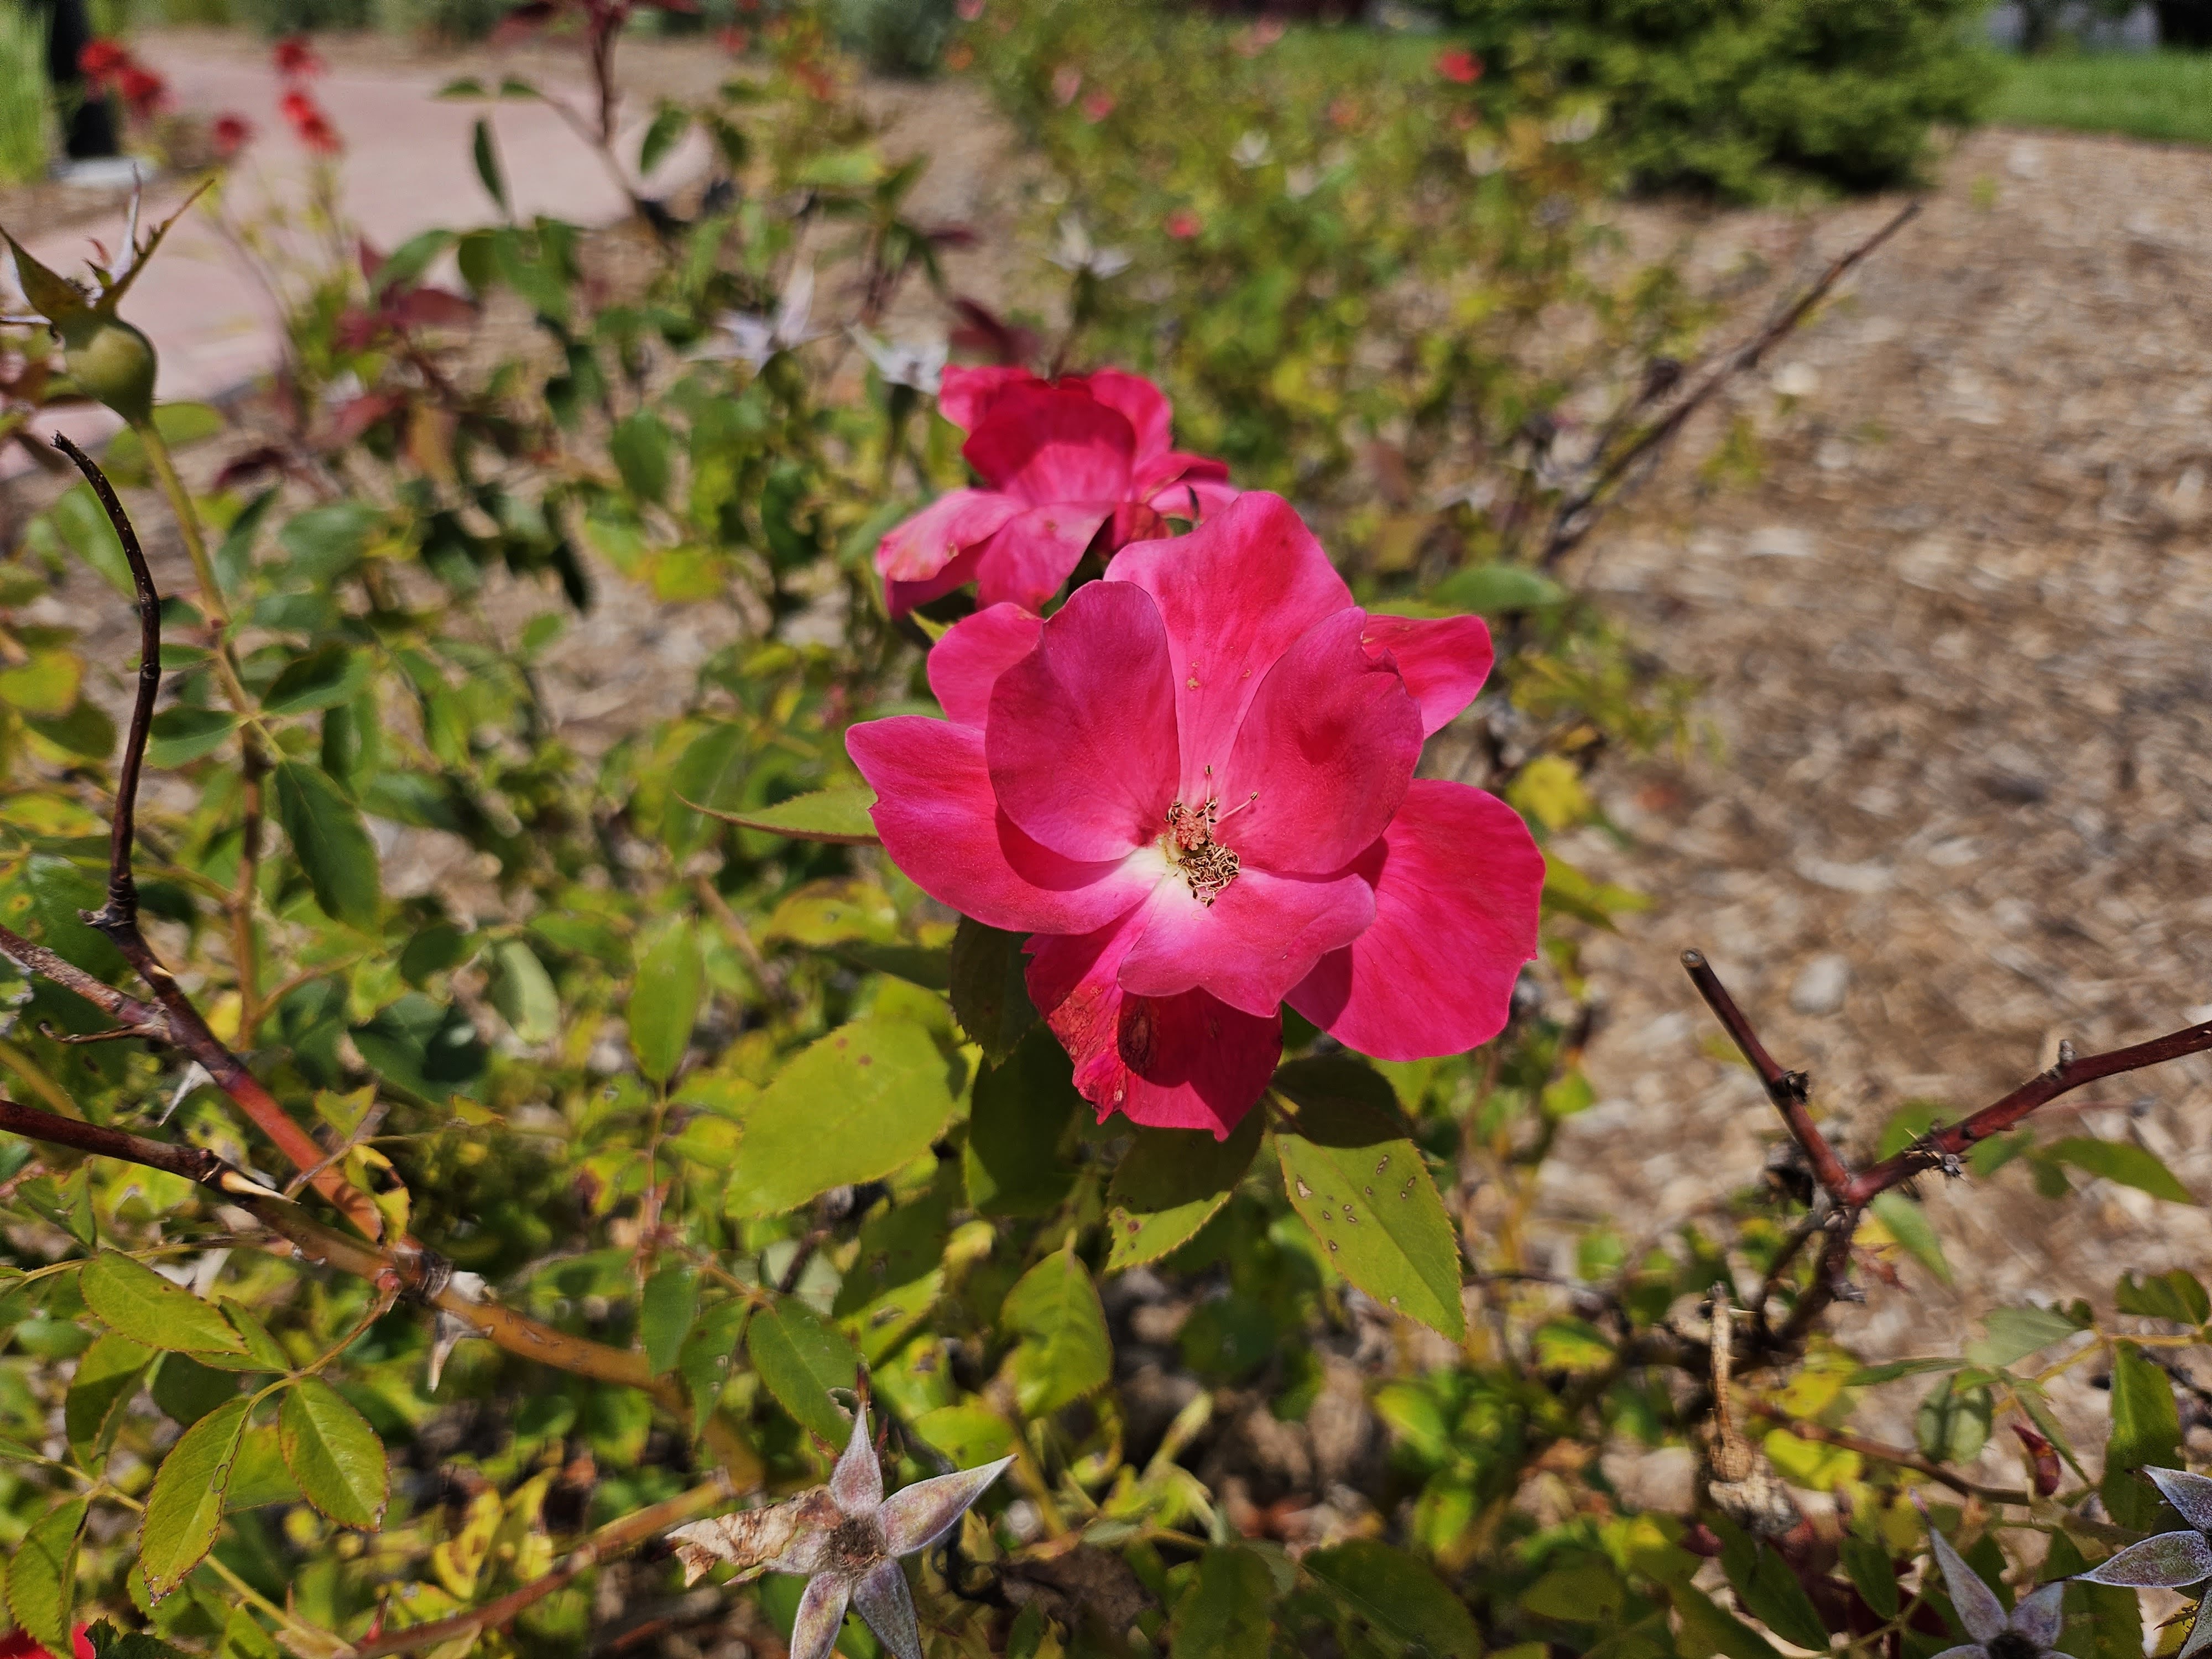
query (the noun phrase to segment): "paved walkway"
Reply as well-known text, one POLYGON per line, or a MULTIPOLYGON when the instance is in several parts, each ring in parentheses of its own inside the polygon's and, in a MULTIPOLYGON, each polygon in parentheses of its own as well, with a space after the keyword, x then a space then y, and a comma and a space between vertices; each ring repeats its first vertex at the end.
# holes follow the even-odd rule
MULTIPOLYGON (((215 198, 205 198, 184 218, 125 303, 123 313, 152 338, 161 359, 161 398, 166 401, 213 398, 238 389, 273 368, 282 356, 278 305, 217 225, 266 226, 307 200, 311 160, 276 109, 282 88, 268 62, 212 42, 198 46, 164 43, 155 63, 169 81, 178 109, 209 114, 235 111, 252 124, 257 137, 215 198)), ((398 70, 337 68, 313 82, 313 91, 348 147, 339 163, 343 212, 352 230, 387 251, 426 228, 481 226, 497 216, 470 161, 472 125, 481 114, 491 118, 517 216, 554 215, 578 223, 609 223, 625 211, 623 198, 599 159, 544 103, 520 100, 491 103, 440 100, 435 94, 453 76, 435 66, 398 70)), ((94 237, 113 249, 121 234, 124 205, 119 199, 114 219, 41 234, 37 226, 9 226, 41 261, 61 271, 80 273, 94 237)), ((185 191, 167 181, 149 191, 144 207, 149 222, 174 210, 185 191)), ((657 186, 700 164, 703 148, 679 149, 653 176, 657 186)), ((281 244, 325 259, 304 234, 295 230, 281 244)), ((69 427, 81 435, 93 422, 76 412, 69 427)), ((538 76, 549 90, 580 91, 538 76)), ((634 156, 635 135, 623 147, 634 156)))

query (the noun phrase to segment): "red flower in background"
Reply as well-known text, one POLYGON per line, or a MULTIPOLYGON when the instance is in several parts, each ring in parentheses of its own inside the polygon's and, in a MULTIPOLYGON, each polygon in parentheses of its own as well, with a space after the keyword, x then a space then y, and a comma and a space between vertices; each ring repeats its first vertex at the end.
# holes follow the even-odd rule
POLYGON ((319 155, 335 155, 342 151, 343 145, 323 110, 308 94, 297 88, 286 92, 279 101, 279 110, 303 146, 319 155))
POLYGON ((143 118, 154 114, 167 99, 167 84, 160 76, 134 63, 123 67, 114 76, 114 90, 132 116, 143 118))
POLYGON ((307 79, 323 73, 326 67, 305 35, 295 34, 278 40, 272 48, 272 61, 278 74, 289 79, 307 79))
POLYGON ((1188 209, 1180 209, 1170 213, 1164 221, 1163 227, 1167 235, 1176 240, 1189 240, 1195 237, 1202 228, 1202 222, 1197 214, 1188 209))
POLYGON ((989 926, 1029 933, 1027 987, 1102 1119, 1117 1109, 1139 1124, 1228 1133, 1259 1098, 1279 1057, 1283 1001, 1349 1047, 1385 1060, 1460 1054, 1502 1030, 1521 966, 1534 955, 1544 861, 1524 823, 1502 800, 1464 784, 1413 777, 1423 743, 1473 702, 1493 659, 1487 629, 1476 617, 1417 620, 1365 613, 1286 501, 1252 492, 1184 538, 1131 544, 1048 620, 999 604, 957 623, 930 653, 927 670, 947 718, 896 717, 853 726, 848 750, 878 797, 872 815, 890 856, 926 893, 989 926))
POLYGON ((1117 103, 1113 94, 1102 88, 1087 94, 1083 100, 1081 108, 1086 118, 1095 123, 1103 119, 1111 113, 1117 103))
POLYGON ((254 135, 254 127, 243 116, 234 112, 227 112, 215 118, 209 131, 210 142, 217 158, 227 161, 234 158, 251 142, 254 135))
POLYGON ((80 51, 78 61, 79 71, 100 90, 104 89, 106 82, 118 72, 133 61, 129 50, 119 41, 104 38, 93 40, 80 51))
MULTIPOLYGON (((17 1629, 0 1638, 0 1659, 56 1659, 51 1651, 22 1630, 17 1629)), ((71 1647, 72 1659, 94 1659, 94 1651, 88 1634, 88 1626, 79 1623, 72 1632, 71 1647)))
POLYGON ((1437 73, 1446 79, 1459 84, 1471 84, 1480 76, 1484 67, 1479 57, 1464 48, 1454 48, 1441 52, 1435 60, 1434 66, 1437 73))
POLYGON ((1110 369, 1048 381, 1019 368, 946 368, 939 398, 940 413, 970 434, 963 452, 982 486, 951 491, 882 538, 875 558, 894 617, 975 580, 985 606, 1008 601, 1035 611, 1056 592, 1097 538, 1103 536, 1105 551, 1163 533, 1169 517, 1199 521, 1235 498, 1224 464, 1170 448, 1171 406, 1156 386, 1139 377, 1110 369))

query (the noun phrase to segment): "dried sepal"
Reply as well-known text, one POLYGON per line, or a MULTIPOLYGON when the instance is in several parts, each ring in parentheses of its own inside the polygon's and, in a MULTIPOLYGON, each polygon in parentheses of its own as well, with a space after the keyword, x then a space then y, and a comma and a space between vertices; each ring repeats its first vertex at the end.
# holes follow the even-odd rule
POLYGON ((863 1576, 852 1586, 852 1604, 885 1648, 897 1659, 923 1659, 915 1609, 903 1571, 896 1559, 886 1559, 863 1576))
POLYGON ((2150 1478, 2166 1498, 2191 1526, 2202 1532, 2212 1532, 2212 1478, 2180 1469, 2146 1468, 2142 1472, 2150 1478))
POLYGON ((851 1435, 833 1470, 828 1488, 841 1510, 849 1516, 872 1513, 884 1501, 881 1468, 871 1438, 866 1404, 863 1401, 857 1411, 851 1435))
POLYGON ((928 1479, 902 1489, 884 1501, 880 1512, 890 1555, 899 1558, 927 1548, 951 1530, 973 1503, 1015 1461, 1009 1456, 978 1468, 928 1479))
POLYGON ((2212 1547, 2199 1533, 2178 1531, 2157 1535, 2125 1547, 2105 1561, 2078 1576, 2086 1582, 2118 1587, 2179 1589, 2212 1579, 2212 1547))
POLYGON ((802 1575, 815 1572, 830 1534, 843 1517, 825 1488, 817 1488, 785 1503, 689 1523, 669 1533, 690 1584, 714 1565, 735 1566, 741 1580, 770 1571, 802 1575))
POLYGON ((851 1595, 850 1586, 840 1577, 825 1573, 811 1577, 803 1595, 795 1620, 789 1650, 790 1659, 830 1659, 851 1595))
POLYGON ((1970 1636, 1978 1643, 1986 1643, 2010 1628, 2010 1621, 2000 1600, 1944 1537, 1931 1524, 1929 1535, 1955 1611, 1970 1636))

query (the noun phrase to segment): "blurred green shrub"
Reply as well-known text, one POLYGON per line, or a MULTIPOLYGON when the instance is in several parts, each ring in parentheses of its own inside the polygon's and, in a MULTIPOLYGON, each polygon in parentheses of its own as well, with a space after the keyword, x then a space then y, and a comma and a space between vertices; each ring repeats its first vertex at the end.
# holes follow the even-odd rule
POLYGON ((46 78, 46 34, 41 19, 16 0, 0 0, 0 183, 22 184, 42 176, 51 153, 51 104, 46 78))
POLYGON ((1978 29, 1987 0, 1449 0, 1449 9, 1474 47, 1492 63, 1536 65, 1562 86, 1601 95, 1620 157, 1637 187, 1690 189, 1739 200, 1759 199, 1807 185, 1863 191, 1911 182, 1925 155, 1931 127, 1975 119, 1990 88, 1978 29))
POLYGON ((878 72, 898 76, 926 76, 935 70, 950 38, 955 20, 952 0, 837 0, 836 12, 840 38, 846 47, 861 56, 878 72))
POLYGON ((330 29, 356 29, 368 27, 376 19, 378 0, 230 0, 234 21, 270 39, 295 33, 330 29))
POLYGON ((504 0, 374 0, 374 22, 385 33, 430 41, 445 42, 472 41, 487 37, 513 7, 504 0))

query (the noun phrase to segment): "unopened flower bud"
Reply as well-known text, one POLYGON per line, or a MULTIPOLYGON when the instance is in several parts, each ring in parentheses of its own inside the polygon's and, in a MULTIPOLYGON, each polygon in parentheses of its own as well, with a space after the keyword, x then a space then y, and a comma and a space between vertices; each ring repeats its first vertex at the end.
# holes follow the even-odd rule
POLYGON ((151 418, 158 363, 153 345, 142 331, 118 317, 88 312, 65 320, 62 328, 66 368, 72 380, 86 393, 135 425, 151 418))

